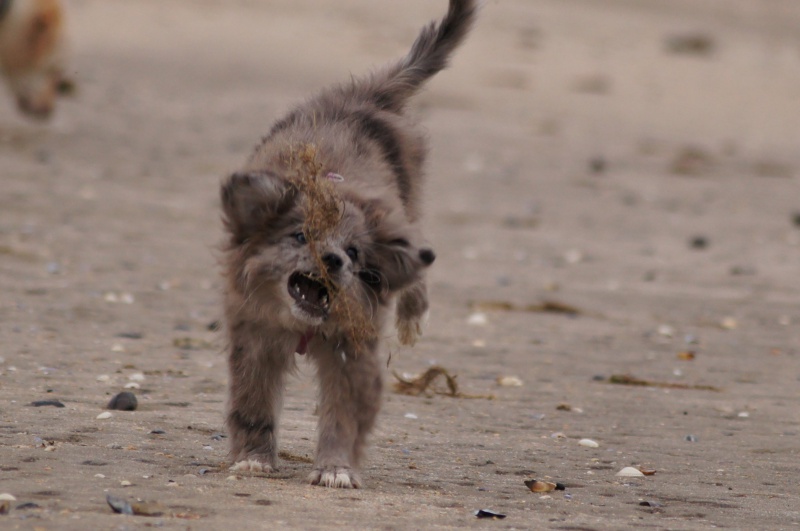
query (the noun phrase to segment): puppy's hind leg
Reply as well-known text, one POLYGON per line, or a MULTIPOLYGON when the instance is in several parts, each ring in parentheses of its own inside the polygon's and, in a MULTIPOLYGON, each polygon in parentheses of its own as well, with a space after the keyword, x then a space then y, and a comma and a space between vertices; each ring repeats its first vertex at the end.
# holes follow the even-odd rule
POLYGON ((263 350, 263 345, 243 341, 232 345, 229 360, 230 393, 226 423, 230 438, 233 470, 264 472, 275 471, 277 463, 277 426, 281 407, 285 373, 289 368, 292 357, 263 350))
POLYGON ((382 388, 381 371, 377 356, 377 344, 366 346, 356 354, 340 349, 333 349, 317 356, 320 384, 320 416, 318 429, 319 435, 314 469, 309 477, 310 484, 341 488, 358 488, 363 485, 355 469, 359 463, 366 442, 366 438, 373 426, 380 407, 380 397, 382 388))
POLYGON ((399 294, 396 309, 396 326, 400 343, 404 345, 413 346, 421 335, 424 323, 426 319, 429 307, 426 285, 424 279, 413 284, 405 289, 399 294))

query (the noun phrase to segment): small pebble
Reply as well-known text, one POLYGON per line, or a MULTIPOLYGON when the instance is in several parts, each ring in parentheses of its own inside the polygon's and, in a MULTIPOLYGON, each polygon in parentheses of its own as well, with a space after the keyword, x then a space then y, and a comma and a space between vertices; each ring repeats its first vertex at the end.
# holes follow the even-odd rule
POLYGON ((109 382, 111 378, 109 375, 103 374, 105 375, 100 375, 96 377, 96 381, 101 382, 109 382))
POLYGON ((133 382, 129 382, 123 387, 126 389, 140 389, 141 387, 139 383, 133 382))
POLYGON ((107 409, 125 411, 135 411, 138 406, 138 400, 134 394, 128 391, 119 393, 112 398, 107 405, 107 409))
POLYGON ((145 380, 146 378, 144 374, 142 373, 135 373, 131 375, 127 378, 131 381, 136 382, 141 382, 145 380))
POLYGON ((132 485, 132 482, 131 482, 127 480, 124 480, 120 481, 120 486, 126 487, 132 485))
POLYGON ((741 418, 747 418, 750 416, 749 413, 750 412, 744 411, 738 413, 738 417, 741 418))
POLYGON ((111 418, 113 416, 112 413, 108 412, 104 412, 98 415, 97 415, 96 419, 102 420, 111 418))
POLYGON ((732 330, 738 328, 738 323, 736 319, 732 317, 726 317, 721 321, 720 325, 722 329, 728 330, 732 330))
POLYGON ((592 448, 598 448, 600 444, 593 440, 589 439, 581 439, 579 442, 580 445, 585 447, 592 448))
POLYGON ((707 248, 709 244, 708 238, 704 236, 694 236, 690 241, 690 248, 698 250, 702 250, 707 248))
POLYGON ((411 413, 407 413, 403 416, 406 418, 415 420, 419 418, 418 417, 416 414, 411 413))
POLYGON ((699 438, 694 435, 691 434, 684 436, 684 440, 687 442, 698 442, 699 438))
POLYGON ((632 467, 625 467, 615 474, 618 477, 643 477, 645 476, 641 471, 636 468, 632 467))
POLYGON ((150 434, 159 435, 163 435, 167 433, 165 431, 160 429, 155 429, 157 430, 152 430, 151 429, 150 434))
POLYGON ((106 476, 103 474, 97 473, 99 474, 95 474, 94 477, 100 479, 104 479, 106 476))
POLYGON ((571 249, 564 254, 564 259, 567 264, 574 265, 583 262, 585 258, 583 252, 577 249, 571 249))

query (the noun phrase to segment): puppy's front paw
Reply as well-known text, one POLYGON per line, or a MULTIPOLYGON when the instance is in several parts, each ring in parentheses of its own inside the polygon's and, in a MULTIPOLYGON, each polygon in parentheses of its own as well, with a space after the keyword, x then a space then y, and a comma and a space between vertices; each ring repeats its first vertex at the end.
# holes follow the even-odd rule
POLYGON ((428 316, 427 310, 422 316, 414 316, 402 318, 398 317, 396 324, 397 327, 398 339, 402 345, 409 346, 414 346, 417 341, 422 334, 425 324, 427 324, 428 316))
POLYGON ((273 466, 255 459, 251 458, 245 460, 239 461, 230 467, 231 471, 244 472, 255 472, 270 473, 276 470, 273 466))
POLYGON ((349 467, 326 466, 315 468, 309 476, 309 480, 312 485, 318 485, 327 487, 342 488, 360 488, 362 485, 361 481, 357 474, 349 467))

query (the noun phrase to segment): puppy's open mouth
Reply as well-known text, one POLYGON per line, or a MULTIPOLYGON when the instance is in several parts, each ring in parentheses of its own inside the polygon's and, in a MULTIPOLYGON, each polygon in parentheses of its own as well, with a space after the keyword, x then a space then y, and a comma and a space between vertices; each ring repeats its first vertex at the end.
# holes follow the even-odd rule
POLYGON ((298 308, 302 310, 311 317, 318 318, 323 318, 327 317, 330 307, 330 298, 329 289, 320 280, 309 273, 295 272, 290 277, 288 283, 288 291, 298 308))

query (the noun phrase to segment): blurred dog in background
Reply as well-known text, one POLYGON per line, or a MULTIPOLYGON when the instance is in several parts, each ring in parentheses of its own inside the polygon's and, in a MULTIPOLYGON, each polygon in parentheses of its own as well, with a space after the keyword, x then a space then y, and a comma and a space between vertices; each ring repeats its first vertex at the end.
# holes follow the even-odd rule
POLYGON ((28 116, 41 119, 49 117, 54 109, 58 94, 70 91, 71 85, 63 77, 63 65, 65 48, 63 7, 59 0, 0 0, 0 70, 16 99, 19 109, 28 116))

